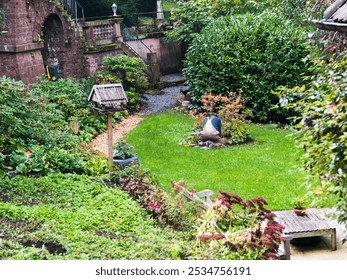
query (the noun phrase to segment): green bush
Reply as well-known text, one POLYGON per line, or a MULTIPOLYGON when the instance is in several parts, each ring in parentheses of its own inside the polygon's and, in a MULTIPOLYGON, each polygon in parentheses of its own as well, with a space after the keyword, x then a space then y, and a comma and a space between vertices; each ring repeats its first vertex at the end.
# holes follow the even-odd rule
POLYGON ((312 3, 308 2, 305 0, 256 0, 252 1, 244 0, 188 0, 186 1, 178 1, 177 8, 173 9, 171 18, 175 23, 172 32, 169 32, 169 37, 184 42, 191 43, 195 36, 199 34, 203 28, 207 26, 209 22, 217 18, 228 15, 242 15, 248 13, 259 14, 267 10, 271 10, 277 13, 282 13, 286 19, 290 19, 298 25, 303 26, 311 26, 312 31, 316 29, 314 28, 308 19, 308 14, 311 10, 312 3))
POLYGON ((93 110, 93 103, 87 100, 91 90, 91 85, 86 85, 87 81, 78 81, 72 78, 66 79, 60 79, 54 82, 51 81, 45 78, 42 78, 30 88, 30 92, 34 95, 44 98, 48 102, 52 104, 63 113, 64 120, 68 122, 71 121, 78 121, 79 129, 79 135, 82 136, 82 141, 89 141, 93 136, 106 130, 106 116, 93 110))
POLYGON ((303 159, 306 171, 307 169, 312 177, 309 183, 312 191, 318 201, 322 201, 333 198, 337 199, 338 217, 339 222, 347 222, 347 191, 346 187, 347 179, 347 167, 346 163, 347 155, 347 145, 346 147, 347 136, 347 58, 342 59, 328 63, 324 60, 320 59, 316 59, 312 67, 313 75, 305 78, 305 84, 291 89, 283 88, 279 94, 282 105, 296 110, 299 115, 297 122, 298 133, 297 138, 304 152, 303 159))
POLYGON ((91 138, 91 131, 96 132, 103 126, 99 123, 99 128, 92 127, 95 121, 90 109, 84 108, 87 104, 83 94, 74 80, 61 80, 54 82, 43 80, 29 89, 22 83, 5 77, 0 79, 0 116, 1 120, 0 127, 0 148, 1 152, 0 165, 1 169, 0 175, 10 172, 30 176, 36 176, 45 175, 51 172, 72 172, 81 173, 85 172, 84 160, 88 160, 89 155, 78 148, 81 143, 91 138), (77 118, 81 124, 79 136, 72 134, 67 121, 77 118), (86 127, 90 128, 85 132, 86 127))
POLYGON ((104 57, 102 65, 102 69, 96 73, 96 84, 115 83, 122 83, 123 87, 127 94, 128 98, 128 102, 127 107, 131 110, 138 110, 140 107, 140 101, 138 95, 148 88, 149 84, 148 80, 144 72, 144 70, 147 66, 142 59, 134 57, 130 57, 125 55, 119 55, 115 56, 108 56, 104 57))
POLYGON ((215 94, 225 94, 230 91, 235 92, 243 91, 242 95, 248 99, 247 107, 252 111, 254 120, 259 121, 285 120, 286 116, 283 116, 283 112, 271 109, 279 100, 270 92, 281 85, 294 86, 299 82, 302 73, 306 71, 306 66, 302 59, 307 56, 308 52, 303 39, 305 35, 300 29, 282 16, 271 12, 265 12, 259 15, 247 14, 236 16, 229 16, 212 20, 208 26, 202 30, 201 34, 195 38, 188 50, 184 64, 184 71, 194 103, 198 105, 201 97, 206 91, 215 94))
POLYGON ((195 145, 201 140, 198 136, 200 133, 203 121, 208 115, 214 115, 220 117, 222 124, 222 134, 220 135, 223 139, 223 143, 233 145, 243 143, 252 139, 252 137, 244 125, 247 114, 241 112, 246 101, 236 94, 237 93, 230 92, 225 96, 218 94, 214 95, 210 93, 203 94, 201 98, 202 106, 197 110, 190 111, 190 115, 196 120, 192 134, 187 137, 188 142, 184 140, 183 144, 191 144, 195 145))

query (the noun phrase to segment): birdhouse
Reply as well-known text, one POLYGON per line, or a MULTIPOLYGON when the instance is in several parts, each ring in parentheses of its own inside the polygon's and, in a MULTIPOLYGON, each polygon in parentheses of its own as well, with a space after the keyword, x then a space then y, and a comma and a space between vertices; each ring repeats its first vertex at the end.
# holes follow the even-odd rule
POLYGON ((120 82, 115 84, 94 85, 89 96, 88 100, 94 102, 95 106, 94 109, 104 112, 112 112, 125 110, 126 105, 128 100, 122 85, 120 82))

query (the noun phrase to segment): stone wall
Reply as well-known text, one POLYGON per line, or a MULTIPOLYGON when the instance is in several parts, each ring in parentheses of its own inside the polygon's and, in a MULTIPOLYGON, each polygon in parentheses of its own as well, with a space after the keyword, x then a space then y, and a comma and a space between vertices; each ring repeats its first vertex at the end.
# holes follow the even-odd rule
POLYGON ((58 61, 62 77, 82 77, 86 76, 85 63, 84 57, 80 47, 80 32, 74 26, 74 22, 67 20, 64 14, 64 10, 47 1, 35 0, 2 0, 2 4, 5 16, 4 27, 8 32, 4 34, 0 37, 0 76, 5 75, 15 79, 22 80, 26 83, 31 83, 35 82, 37 77, 45 74, 45 62, 42 55, 44 49, 43 34, 42 35, 43 26, 48 16, 54 14, 58 17, 62 25, 63 34, 60 35, 64 41, 61 48, 61 61, 58 61))
MULTIPOLYGON (((60 75, 65 78, 70 77, 79 78, 93 76, 102 64, 103 57, 109 55, 117 55, 127 53, 122 49, 123 39, 120 29, 121 18, 117 17, 93 22, 86 22, 76 25, 75 21, 70 18, 58 0, 54 4, 53 1, 31 0, 0 0, 0 5, 4 13, 3 27, 6 32, 0 36, 0 76, 4 75, 29 84, 36 82, 37 77, 45 75, 45 65, 58 65, 60 75)), ((176 73, 182 69, 182 53, 180 45, 174 42, 162 43, 158 37, 153 39, 144 39, 136 42, 128 42, 131 47, 147 62, 148 53, 156 53, 161 74, 176 73)))
POLYGON ((89 77, 93 76, 100 67, 102 65, 102 61, 105 56, 114 56, 118 55, 123 54, 121 48, 116 48, 118 49, 113 49, 101 51, 93 53, 85 53, 86 66, 87 76, 89 77))
POLYGON ((127 44, 147 63, 147 54, 150 52, 156 53, 158 62, 160 69, 161 74, 165 74, 176 73, 180 72, 183 66, 182 63, 182 55, 183 57, 181 46, 178 42, 169 42, 167 43, 161 42, 160 38, 149 38, 136 41, 128 41, 127 44))

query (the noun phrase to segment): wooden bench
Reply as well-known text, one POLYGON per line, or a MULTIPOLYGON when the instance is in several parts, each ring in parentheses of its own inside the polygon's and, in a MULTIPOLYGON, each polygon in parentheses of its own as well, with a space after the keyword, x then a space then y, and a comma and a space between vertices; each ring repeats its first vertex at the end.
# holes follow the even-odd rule
POLYGON ((211 205, 212 203, 211 196, 215 193, 211 190, 207 189, 196 193, 195 194, 199 199, 203 199, 208 205, 211 205))
POLYGON ((212 203, 211 196, 215 193, 211 190, 207 189, 196 193, 192 193, 188 191, 184 190, 187 198, 197 200, 204 209, 208 208, 212 203))
POLYGON ((336 226, 328 219, 319 213, 317 209, 311 208, 306 210, 305 214, 301 216, 296 215, 293 210, 281 211, 275 211, 276 217, 276 221, 285 227, 283 231, 283 236, 287 239, 284 243, 286 259, 290 259, 290 250, 289 243, 291 239, 297 238, 312 237, 317 236, 330 235, 331 239, 331 250, 337 250, 336 237, 336 226))

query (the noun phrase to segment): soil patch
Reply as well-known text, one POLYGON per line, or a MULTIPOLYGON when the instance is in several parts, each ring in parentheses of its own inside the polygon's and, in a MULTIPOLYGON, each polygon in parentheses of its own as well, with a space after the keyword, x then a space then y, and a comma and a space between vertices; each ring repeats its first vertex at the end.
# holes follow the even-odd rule
POLYGON ((28 247, 33 247, 38 248, 40 249, 44 247, 50 254, 65 254, 67 251, 62 245, 54 242, 47 242, 28 240, 30 241, 20 242, 23 246, 28 247))

